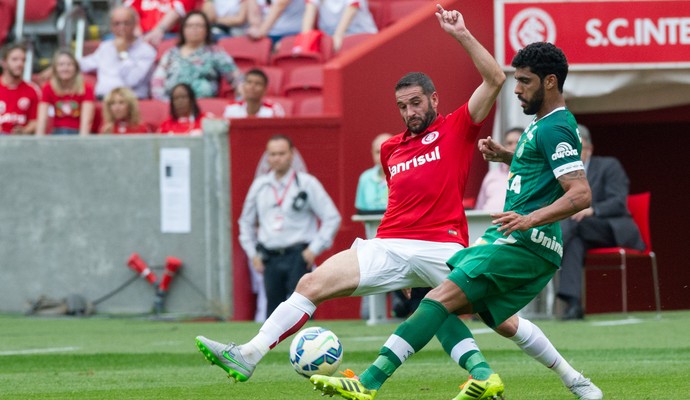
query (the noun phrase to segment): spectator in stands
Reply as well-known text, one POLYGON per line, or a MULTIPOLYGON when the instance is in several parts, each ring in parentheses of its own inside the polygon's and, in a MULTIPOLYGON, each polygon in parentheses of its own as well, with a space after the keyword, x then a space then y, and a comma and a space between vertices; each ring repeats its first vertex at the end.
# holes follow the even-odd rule
POLYGON ((103 117, 103 122, 99 132, 109 134, 134 134, 149 133, 150 129, 146 124, 141 123, 137 98, 133 91, 125 87, 120 87, 112 90, 105 98, 102 111, 103 117))
POLYGON ((194 9, 196 5, 196 0, 125 0, 123 4, 124 6, 133 8, 139 16, 140 22, 139 30, 143 35, 143 39, 154 46, 158 46, 163 39, 172 32, 176 31, 178 22, 188 13, 194 9))
POLYGON ((315 28, 316 17, 318 13, 318 22, 316 26, 318 29, 332 37, 334 51, 339 51, 342 45, 344 36, 349 35, 363 33, 377 33, 378 31, 372 15, 369 10, 367 0, 306 0, 306 6, 302 26, 302 32, 305 33, 315 28))
POLYGON ((306 173, 297 172, 292 168, 293 146, 291 139, 283 135, 275 135, 267 142, 268 161, 271 166, 271 172, 256 178, 252 183, 243 205, 243 209, 238 222, 240 229, 239 241, 244 251, 252 261, 252 265, 258 272, 263 273, 267 300, 267 311, 270 315, 279 304, 292 294, 299 279, 313 267, 316 258, 320 253, 331 247, 341 221, 341 217, 332 200, 319 181, 313 176, 306 173))
POLYGON ((256 68, 250 70, 245 74, 243 83, 241 84, 244 97, 243 100, 234 102, 226 106, 223 117, 228 118, 239 118, 256 117, 261 118, 284 117, 285 112, 280 104, 264 100, 264 96, 268 86, 268 76, 260 69, 256 68))
POLYGON ((196 98, 211 97, 218 96, 219 79, 225 79, 236 88, 241 79, 241 74, 232 57, 219 47, 212 44, 210 25, 206 16, 201 11, 192 11, 183 18, 178 44, 163 55, 153 75, 151 86, 152 96, 157 99, 167 100, 173 87, 180 83, 187 83, 194 90, 196 98))
POLYGON ((34 84, 25 82, 22 78, 26 60, 26 48, 19 44, 9 44, 2 49, 0 64, 3 72, 0 76, 0 134, 16 134, 20 135, 33 134, 36 128, 37 109, 41 92, 34 84))
POLYGON ((150 79, 156 57, 156 50, 146 42, 134 34, 138 19, 136 12, 132 8, 118 7, 112 10, 110 14, 110 24, 114 39, 103 41, 93 53, 82 58, 80 62, 81 69, 85 74, 96 70, 97 80, 95 92, 97 98, 103 98, 114 89, 120 87, 128 87, 132 89, 138 98, 149 98, 149 91, 150 79))
POLYGON ((275 43, 285 36, 298 34, 301 30, 301 26, 305 8, 305 0, 246 0, 248 2, 248 9, 249 27, 246 34, 251 38, 257 40, 268 36, 275 43))
POLYGON ((207 17, 212 25, 212 33, 215 39, 226 36, 240 36, 244 35, 248 24, 248 11, 247 0, 205 0, 201 9, 207 17))
POLYGON ((381 165, 380 152, 381 145, 392 136, 390 133, 381 133, 375 137, 372 143, 371 152, 374 166, 366 170, 360 175, 356 191, 355 207, 358 214, 383 214, 386 210, 388 199, 388 187, 384 172, 381 165))
MULTIPOLYGON (((475 209, 496 212, 503 211, 509 172, 509 165, 503 163, 500 163, 487 173, 482 182, 477 198, 475 209)), ((514 152, 523 129, 518 127, 514 127, 505 132, 503 139, 501 144, 510 151, 514 152)))
POLYGON ((582 152, 581 157, 592 193, 591 206, 560 222, 562 231, 563 245, 563 253, 561 267, 559 271, 559 287, 556 295, 568 304, 562 319, 567 320, 583 319, 584 313, 581 301, 582 285, 582 271, 586 250, 594 248, 622 246, 644 251, 645 246, 637 226, 627 208, 627 198, 629 191, 629 180, 620 162, 614 157, 592 156, 593 146, 589 129, 582 125, 577 125, 582 143, 582 152))
POLYGON ((44 86, 42 90, 43 94, 38 109, 37 135, 43 135, 47 133, 49 113, 53 115, 53 125, 52 134, 78 134, 84 136, 90 134, 95 112, 95 99, 93 86, 85 81, 80 71, 79 64, 73 54, 68 49, 55 51, 51 68, 52 73, 49 81, 44 86))
POLYGON ((187 83, 179 83, 173 89, 170 104, 170 117, 159 126, 158 133, 169 134, 188 134, 194 136, 202 135, 202 128, 201 121, 205 118, 214 116, 211 113, 201 112, 193 90, 187 83))

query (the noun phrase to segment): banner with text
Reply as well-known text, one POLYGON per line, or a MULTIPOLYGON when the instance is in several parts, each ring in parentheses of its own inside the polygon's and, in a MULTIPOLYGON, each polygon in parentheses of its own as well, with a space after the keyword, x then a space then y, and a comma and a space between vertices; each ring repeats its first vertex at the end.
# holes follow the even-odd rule
POLYGON ((517 51, 532 42, 545 41, 551 42, 563 50, 572 68, 582 70, 624 68, 685 68, 690 67, 690 1, 684 0, 612 1, 527 1, 495 0, 496 57, 501 65, 508 67, 517 51))

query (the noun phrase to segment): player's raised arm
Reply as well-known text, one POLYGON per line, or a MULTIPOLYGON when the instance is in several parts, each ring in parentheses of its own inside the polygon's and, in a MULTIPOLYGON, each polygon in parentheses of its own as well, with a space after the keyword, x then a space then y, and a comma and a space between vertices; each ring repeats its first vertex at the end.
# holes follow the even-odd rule
POLYGON ((470 56, 477 69, 481 75, 483 80, 479 87, 473 93, 469 101, 469 112, 474 123, 482 122, 489 113, 502 86, 506 78, 500 67, 493 57, 472 35, 466 27, 462 14, 456 10, 449 11, 442 8, 438 3, 437 8, 436 16, 442 28, 459 42, 470 56))

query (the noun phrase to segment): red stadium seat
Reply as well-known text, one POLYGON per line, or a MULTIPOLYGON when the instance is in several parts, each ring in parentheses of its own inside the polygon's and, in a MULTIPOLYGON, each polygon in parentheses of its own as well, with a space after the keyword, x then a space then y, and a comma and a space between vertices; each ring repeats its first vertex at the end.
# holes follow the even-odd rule
POLYGON ((305 98, 300 101, 297 106, 297 110, 296 115, 305 117, 308 116, 318 116, 323 115, 324 99, 322 95, 305 98))
POLYGON ((229 104, 229 100, 226 98, 219 98, 203 98, 197 99, 198 104, 202 112, 209 112, 220 118, 224 115, 225 107, 229 104))
POLYGON ((25 8, 24 17, 25 22, 36 22, 43 21, 49 18, 56 9, 57 8, 58 0, 26 0, 25 4, 25 8))
POLYGON ((218 41, 218 45, 232 57, 240 69, 244 69, 256 66, 263 66, 268 65, 272 47, 272 41, 268 38, 264 38, 260 40, 256 41, 250 39, 246 36, 231 37, 223 38, 218 41))
MULTIPOLYGON (((652 249, 649 217, 651 192, 628 195, 627 202, 628 209, 639 230, 646 247, 644 251, 621 247, 589 249, 586 254, 584 274, 589 270, 601 269, 606 270, 619 270, 621 276, 622 313, 627 313, 628 309, 627 304, 627 274, 628 270, 627 263, 628 259, 649 259, 652 273, 652 280, 657 316, 658 318, 661 312, 660 293, 656 256, 652 249)), ((583 306, 585 305, 586 279, 583 279, 583 306)))
POLYGON ((283 68, 289 74, 290 70, 298 66, 321 64, 326 62, 332 56, 332 40, 329 36, 324 34, 321 38, 320 47, 319 51, 302 51, 298 53, 293 52, 296 35, 283 37, 279 42, 276 50, 271 59, 271 64, 283 68))
POLYGON ((150 132, 156 132, 162 122, 168 119, 170 111, 168 102, 152 99, 143 99, 139 101, 140 115, 142 122, 150 127, 150 132))
POLYGON ((173 47, 177 45, 178 41, 177 37, 173 38, 171 38, 163 40, 159 45, 157 49, 156 63, 157 62, 158 62, 165 53, 173 47))
POLYGON ((300 100, 307 97, 312 97, 316 95, 321 95, 323 90, 323 69, 322 65, 309 65, 305 66, 296 67, 289 73, 283 86, 283 95, 292 99, 300 100))

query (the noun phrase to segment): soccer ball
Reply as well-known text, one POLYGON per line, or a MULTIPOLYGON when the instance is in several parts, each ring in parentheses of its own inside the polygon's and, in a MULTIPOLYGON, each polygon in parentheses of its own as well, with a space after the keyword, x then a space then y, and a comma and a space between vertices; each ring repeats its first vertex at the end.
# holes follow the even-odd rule
POLYGON ((309 377, 315 374, 326 375, 330 376, 334 374, 342 361, 343 349, 338 337, 331 331, 327 329, 319 327, 310 327, 299 332, 294 338, 290 347, 290 361, 296 371, 301 375, 309 377))

